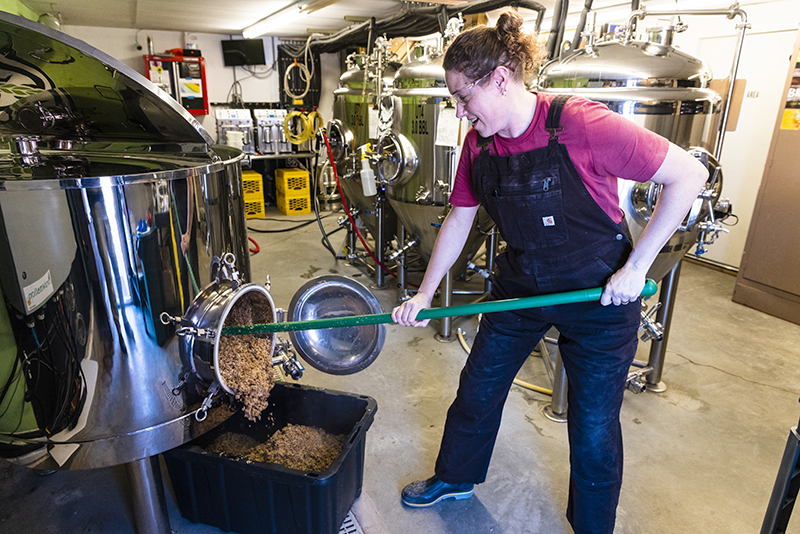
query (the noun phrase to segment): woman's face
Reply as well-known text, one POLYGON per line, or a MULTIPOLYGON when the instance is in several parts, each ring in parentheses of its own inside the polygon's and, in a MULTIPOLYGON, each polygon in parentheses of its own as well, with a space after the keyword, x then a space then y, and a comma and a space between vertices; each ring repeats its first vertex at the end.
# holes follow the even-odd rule
POLYGON ((456 116, 460 118, 467 117, 473 127, 483 137, 488 137, 497 133, 504 127, 505 123, 507 110, 501 104, 499 87, 493 80, 494 69, 481 78, 476 80, 467 79, 460 71, 447 71, 445 75, 446 82, 450 92, 456 102, 456 116))

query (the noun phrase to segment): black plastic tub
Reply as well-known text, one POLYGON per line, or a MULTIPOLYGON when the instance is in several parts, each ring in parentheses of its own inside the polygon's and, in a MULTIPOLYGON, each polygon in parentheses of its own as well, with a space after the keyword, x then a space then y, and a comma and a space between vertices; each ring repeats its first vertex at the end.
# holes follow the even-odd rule
POLYGON ((163 454, 172 483, 180 514, 190 521, 244 534, 334 534, 338 532, 347 514, 362 488, 366 433, 374 418, 378 403, 371 397, 295 384, 277 383, 271 393, 269 406, 258 423, 251 423, 239 412, 202 437, 163 454), (347 434, 348 438, 339 457, 323 472, 300 471, 275 464, 260 463, 242 458, 221 455, 203 448, 224 432, 238 432, 264 442, 275 432, 289 423, 317 427, 334 434, 347 434))

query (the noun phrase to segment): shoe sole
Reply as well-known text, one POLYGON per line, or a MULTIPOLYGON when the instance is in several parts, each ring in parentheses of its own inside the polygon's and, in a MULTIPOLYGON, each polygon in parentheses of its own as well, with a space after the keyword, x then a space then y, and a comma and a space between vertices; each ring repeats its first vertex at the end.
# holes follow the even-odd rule
POLYGON ((401 499, 404 504, 411 507, 419 508, 432 506, 438 503, 443 500, 449 499, 462 500, 470 498, 473 494, 475 490, 471 490, 467 492, 455 493, 451 493, 440 496, 438 499, 429 503, 410 503, 403 499, 401 499))

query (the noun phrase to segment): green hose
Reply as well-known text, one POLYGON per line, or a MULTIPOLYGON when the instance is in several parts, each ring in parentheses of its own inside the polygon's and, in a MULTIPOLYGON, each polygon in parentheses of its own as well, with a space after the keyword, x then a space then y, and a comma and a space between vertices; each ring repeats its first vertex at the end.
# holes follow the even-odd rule
MULTIPOLYGON (((415 319, 420 320, 497 312, 593 301, 599 300, 603 291, 602 287, 552 294, 476 303, 456 306, 421 309, 415 319)), ((303 321, 224 327, 221 332, 222 336, 310 330, 389 323, 393 322, 390 313, 328 318, 303 321)), ((647 299, 657 292, 657 283, 648 278, 641 295, 647 299)))

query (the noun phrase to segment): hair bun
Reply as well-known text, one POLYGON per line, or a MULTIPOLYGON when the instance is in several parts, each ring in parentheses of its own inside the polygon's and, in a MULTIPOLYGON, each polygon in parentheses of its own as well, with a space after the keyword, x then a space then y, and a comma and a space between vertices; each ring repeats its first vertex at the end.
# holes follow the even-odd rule
POLYGON ((521 15, 519 15, 516 11, 510 10, 502 13, 501 14, 496 24, 496 29, 499 37, 503 39, 505 35, 511 36, 512 35, 516 35, 520 33, 524 21, 521 15))

